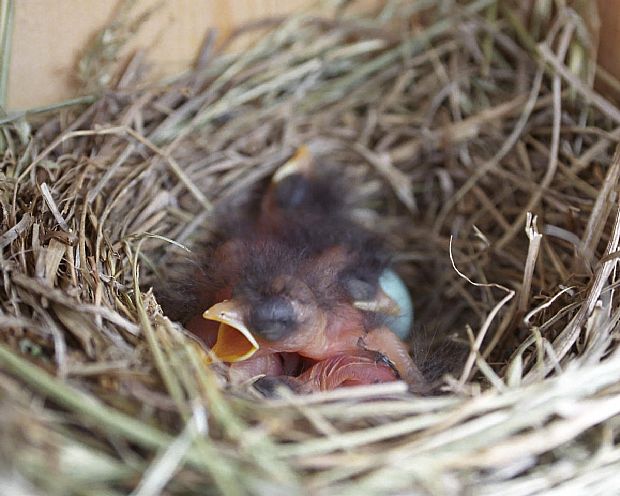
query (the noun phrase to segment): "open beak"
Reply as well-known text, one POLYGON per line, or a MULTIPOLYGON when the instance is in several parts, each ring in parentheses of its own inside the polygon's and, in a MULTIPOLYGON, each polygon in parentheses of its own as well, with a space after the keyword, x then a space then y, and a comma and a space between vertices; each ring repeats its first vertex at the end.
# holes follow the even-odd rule
POLYGON ((359 309, 365 311, 384 314, 390 316, 399 316, 401 312, 400 306, 386 293, 380 288, 379 288, 376 295, 373 299, 365 301, 356 301, 352 304, 359 309))
POLYGON ((243 322, 243 314, 239 304, 233 300, 228 300, 214 305, 207 310, 202 315, 204 319, 215 321, 220 323, 218 330, 216 341, 211 350, 221 361, 230 363, 242 361, 248 359, 259 349, 259 345, 255 338, 247 328, 243 322))

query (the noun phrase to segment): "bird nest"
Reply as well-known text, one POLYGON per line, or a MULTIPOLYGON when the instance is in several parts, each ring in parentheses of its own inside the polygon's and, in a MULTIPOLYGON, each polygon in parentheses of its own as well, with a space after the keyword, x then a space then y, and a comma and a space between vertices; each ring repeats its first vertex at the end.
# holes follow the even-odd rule
POLYGON ((2 119, 0 347, 0 479, 3 486, 33 494, 312 494, 584 494, 608 494, 620 487, 620 450, 617 431, 620 408, 619 302, 616 292, 620 215, 617 196, 620 157, 613 149, 619 138, 620 110, 592 88, 595 72, 611 87, 619 86, 594 64, 596 21, 588 2, 536 2, 531 13, 519 1, 388 1, 381 10, 365 14, 341 5, 323 16, 303 15, 261 23, 261 34, 245 51, 215 53, 208 42, 192 72, 158 84, 139 83, 139 56, 112 78, 109 47, 128 33, 118 21, 98 38, 81 66, 97 95, 2 119), (411 289, 416 312, 412 352, 427 374, 444 378, 438 395, 419 398, 398 382, 306 395, 263 399, 248 388, 228 388, 216 371, 205 365, 203 350, 162 312, 154 292, 163 268, 173 266, 200 235, 214 204, 266 179, 302 145, 308 145, 348 177, 361 203, 360 218, 383 233, 395 249, 399 271, 411 289))

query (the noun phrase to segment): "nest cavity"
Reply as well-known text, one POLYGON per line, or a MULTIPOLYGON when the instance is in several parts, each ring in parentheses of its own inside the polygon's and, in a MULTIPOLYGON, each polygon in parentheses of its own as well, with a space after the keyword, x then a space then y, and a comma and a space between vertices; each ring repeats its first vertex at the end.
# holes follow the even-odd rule
POLYGON ((520 1, 388 1, 379 9, 360 14, 363 6, 339 4, 323 16, 306 14, 264 22, 246 50, 217 51, 207 42, 194 70, 170 81, 146 84, 137 57, 95 94, 48 109, 7 115, 2 119, 0 191, 0 485, 36 494, 160 494, 525 494, 612 493, 620 486, 620 450, 617 433, 620 404, 619 300, 616 293, 620 221, 618 202, 620 110, 592 84, 597 72, 612 89, 619 85, 595 65, 596 11, 588 2, 524 2, 520 1), (213 204, 249 190, 269 176, 304 144, 349 178, 360 200, 359 219, 386 236, 395 249, 399 269, 412 292, 416 313, 412 352, 443 384, 441 396, 421 398, 409 393, 401 382, 265 401, 246 388, 228 389, 217 371, 205 366, 205 352, 162 312, 151 288, 183 257, 209 221, 213 204))

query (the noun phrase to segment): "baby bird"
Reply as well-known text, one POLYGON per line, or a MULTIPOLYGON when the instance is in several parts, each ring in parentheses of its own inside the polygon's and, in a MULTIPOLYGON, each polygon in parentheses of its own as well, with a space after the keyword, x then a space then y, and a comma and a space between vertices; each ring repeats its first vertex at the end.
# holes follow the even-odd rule
POLYGON ((208 241, 196 249, 196 256, 180 276, 168 282, 169 288, 161 299, 165 311, 203 341, 221 361, 228 363, 231 380, 242 381, 258 376, 264 377, 256 386, 268 391, 275 383, 281 383, 301 393, 333 389, 340 386, 376 383, 404 379, 414 392, 426 393, 429 386, 397 334, 406 334, 411 327, 412 309, 406 288, 390 267, 390 259, 381 239, 354 221, 341 179, 335 170, 317 166, 307 149, 303 146, 294 157, 277 171, 262 196, 235 210, 224 203, 214 213, 208 241))

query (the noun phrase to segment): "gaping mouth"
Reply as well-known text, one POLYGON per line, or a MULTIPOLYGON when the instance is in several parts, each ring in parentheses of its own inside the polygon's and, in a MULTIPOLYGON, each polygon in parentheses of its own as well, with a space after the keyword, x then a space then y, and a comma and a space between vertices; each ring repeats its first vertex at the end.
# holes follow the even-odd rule
POLYGON ((220 323, 215 344, 213 345, 212 350, 216 357, 222 361, 231 363, 245 360, 251 357, 260 347, 256 339, 243 323, 243 319, 237 304, 233 301, 229 300, 214 305, 207 310, 202 315, 204 319, 215 321, 220 323))

